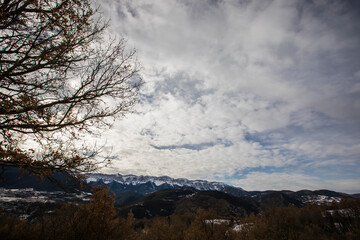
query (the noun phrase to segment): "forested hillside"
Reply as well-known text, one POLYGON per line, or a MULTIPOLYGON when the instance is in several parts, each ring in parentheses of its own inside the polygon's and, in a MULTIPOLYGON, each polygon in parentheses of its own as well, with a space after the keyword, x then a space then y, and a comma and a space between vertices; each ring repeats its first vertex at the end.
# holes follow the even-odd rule
POLYGON ((0 239, 131 239, 136 240, 149 239, 200 239, 225 239, 229 240, 242 239, 358 239, 360 235, 360 200, 344 199, 341 202, 323 205, 308 205, 304 207, 297 207, 293 206, 268 209, 258 214, 251 213, 240 216, 226 216, 218 209, 199 207, 196 212, 175 212, 168 216, 136 219, 130 210, 126 217, 122 217, 122 209, 114 208, 115 196, 110 194, 107 189, 97 187, 91 200, 85 204, 65 203, 57 209, 50 211, 44 210, 38 218, 32 221, 22 220, 17 217, 1 214, 0 219, 0 239))

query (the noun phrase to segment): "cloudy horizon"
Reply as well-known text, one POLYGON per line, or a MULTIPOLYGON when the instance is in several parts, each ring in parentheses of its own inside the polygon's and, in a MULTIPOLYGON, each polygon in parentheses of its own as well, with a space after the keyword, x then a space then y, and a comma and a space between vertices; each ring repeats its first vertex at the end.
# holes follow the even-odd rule
POLYGON ((102 133, 101 141, 106 143, 104 154, 109 153, 113 158, 111 167, 101 170, 107 173, 116 173, 159 176, 166 175, 171 177, 220 181, 249 190, 288 189, 292 190, 309 189, 328 189, 351 193, 360 192, 360 24, 360 6, 356 1, 304 0, 269 0, 265 1, 245 0, 206 0, 202 1, 180 0, 159 1, 104 0, 98 3, 104 18, 111 18, 109 33, 127 39, 128 47, 137 49, 137 57, 143 68, 142 73, 145 83, 141 90, 135 112, 116 122, 110 130, 102 133))

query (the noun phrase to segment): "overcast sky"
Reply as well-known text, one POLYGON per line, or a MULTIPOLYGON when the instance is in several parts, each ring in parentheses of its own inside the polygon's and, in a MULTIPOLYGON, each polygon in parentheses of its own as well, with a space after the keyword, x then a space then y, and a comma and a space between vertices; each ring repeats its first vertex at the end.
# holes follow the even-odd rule
POLYGON ((137 56, 143 67, 142 75, 145 81, 135 113, 115 123, 112 129, 102 134, 102 140, 106 142, 105 152, 111 152, 113 159, 112 167, 102 171, 109 173, 135 174, 178 177, 220 181, 249 190, 288 189, 292 190, 324 188, 351 193, 360 191, 360 1, 302 0, 195 0, 102 0, 98 3, 105 18, 111 18, 110 33, 127 38, 127 46, 137 48, 137 56))

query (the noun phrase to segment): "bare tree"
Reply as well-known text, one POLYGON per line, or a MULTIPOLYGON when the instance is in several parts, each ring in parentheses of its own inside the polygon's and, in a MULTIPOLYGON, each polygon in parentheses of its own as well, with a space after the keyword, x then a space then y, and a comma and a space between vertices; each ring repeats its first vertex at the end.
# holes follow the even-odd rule
POLYGON ((34 172, 45 175, 54 170, 62 170, 74 173, 90 171, 99 166, 94 159, 95 150, 75 145, 74 141, 84 133, 94 133, 93 129, 110 126, 113 120, 131 111, 137 99, 137 91, 142 81, 138 74, 139 66, 134 56, 135 51, 126 51, 124 40, 113 40, 104 33, 107 25, 92 8, 88 0, 1 0, 0 7, 0 129, 0 164, 4 165, 30 168, 34 172))

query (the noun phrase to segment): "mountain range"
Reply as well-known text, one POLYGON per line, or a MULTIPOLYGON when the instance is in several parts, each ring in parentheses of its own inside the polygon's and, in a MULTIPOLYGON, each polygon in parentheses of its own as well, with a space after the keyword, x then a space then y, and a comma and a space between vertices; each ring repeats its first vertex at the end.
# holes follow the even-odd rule
POLYGON ((199 209, 208 208, 215 209, 224 216, 239 216, 251 213, 257 213, 269 208, 284 206, 296 206, 301 207, 307 204, 320 204, 340 201, 342 197, 355 198, 359 195, 353 195, 327 190, 312 191, 308 190, 294 191, 285 190, 281 191, 247 191, 241 188, 232 186, 219 182, 211 182, 203 180, 190 180, 183 178, 176 179, 165 176, 160 177, 112 174, 103 174, 93 173, 85 175, 82 185, 68 173, 56 173, 48 179, 41 181, 35 176, 24 174, 17 168, 5 167, 0 167, 0 208, 14 212, 18 209, 29 209, 37 202, 53 203, 62 202, 87 202, 91 196, 91 190, 93 186, 101 186, 108 187, 116 196, 116 205, 125 215, 131 210, 136 218, 159 216, 166 216, 176 213, 183 213, 187 211, 195 212, 199 209))
POLYGON ((132 198, 165 189, 192 188, 197 191, 221 191, 236 196, 244 196, 248 194, 246 191, 241 188, 232 186, 219 182, 211 182, 203 180, 190 180, 183 178, 179 178, 177 179, 166 176, 157 177, 151 176, 144 176, 128 175, 114 174, 110 175, 106 174, 88 174, 85 178, 86 183, 92 186, 99 185, 109 187, 111 192, 112 191, 118 196, 117 203, 126 202, 126 197, 131 196, 132 198))
POLYGON ((294 191, 285 190, 281 191, 275 191, 271 190, 267 191, 247 191, 239 187, 232 186, 219 182, 211 182, 203 180, 190 180, 183 178, 176 179, 165 176, 158 177, 150 176, 123 175, 119 174, 88 174, 85 178, 86 183, 91 186, 99 185, 109 187, 110 191, 116 194, 116 201, 118 205, 125 205, 137 201, 147 194, 153 193, 165 189, 184 189, 191 188, 197 192, 202 191, 218 191, 237 197, 249 197, 260 203, 271 206, 293 205, 302 206, 311 203, 315 204, 328 203, 335 201, 339 201, 343 197, 354 197, 347 194, 328 190, 320 190, 312 191, 308 190, 294 191))

